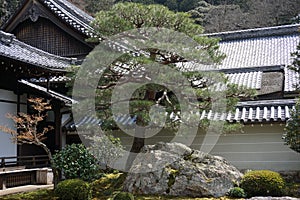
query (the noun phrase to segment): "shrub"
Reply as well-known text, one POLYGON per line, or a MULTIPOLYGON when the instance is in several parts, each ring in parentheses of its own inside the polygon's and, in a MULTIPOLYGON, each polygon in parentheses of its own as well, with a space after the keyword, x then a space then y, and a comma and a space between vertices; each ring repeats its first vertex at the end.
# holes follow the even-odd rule
POLYGON ((96 159, 85 147, 84 145, 80 144, 74 144, 70 145, 66 145, 66 147, 57 153, 53 156, 54 166, 57 170, 58 169, 63 172, 64 175, 66 179, 75 179, 77 178, 82 179, 86 181, 90 181, 99 177, 100 169, 96 159))
POLYGON ((251 171, 245 174, 241 181, 240 187, 243 188, 246 193, 248 197, 257 196, 279 196, 283 194, 285 186, 285 183, 283 179, 279 173, 267 170, 259 170, 255 171, 251 171))
POLYGON ((134 200, 134 196, 130 193, 126 192, 118 192, 113 198, 113 200, 134 200))
POLYGON ((78 179, 70 179, 62 181, 58 184, 55 190, 55 194, 62 200, 88 200, 92 198, 92 193, 90 185, 86 182, 82 180, 78 179))
POLYGON ((293 183, 286 183, 286 186, 284 195, 292 197, 298 197, 299 199, 300 195, 300 183, 295 183, 291 182, 293 183))
POLYGON ((244 189, 243 189, 239 187, 233 187, 235 188, 231 188, 228 193, 229 198, 230 197, 237 198, 244 198, 246 197, 246 193, 245 193, 244 189))

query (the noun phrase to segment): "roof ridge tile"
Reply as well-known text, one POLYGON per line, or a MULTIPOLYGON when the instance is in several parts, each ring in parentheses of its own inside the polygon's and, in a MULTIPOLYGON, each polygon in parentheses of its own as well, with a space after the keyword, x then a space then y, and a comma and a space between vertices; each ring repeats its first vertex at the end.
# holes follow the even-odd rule
POLYGON ((0 41, 5 45, 10 45, 16 37, 12 34, 8 33, 5 32, 0 30, 0 41))

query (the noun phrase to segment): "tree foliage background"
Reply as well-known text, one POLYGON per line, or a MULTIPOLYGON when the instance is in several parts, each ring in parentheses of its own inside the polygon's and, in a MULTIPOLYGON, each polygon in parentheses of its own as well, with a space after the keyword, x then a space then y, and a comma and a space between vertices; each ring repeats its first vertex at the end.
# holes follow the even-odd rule
POLYGON ((0 0, 0 25, 4 23, 9 17, 9 15, 10 17, 12 13, 13 14, 17 7, 20 1, 21 0, 0 0))
POLYGON ((203 26, 206 32, 215 32, 235 30, 280 25, 288 24, 292 23, 292 19, 300 13, 300 5, 299 0, 289 0, 285 1, 279 0, 205 0, 168 0, 164 1, 158 0, 124 0, 122 1, 136 2, 146 4, 161 4, 168 7, 171 11, 179 11, 191 13, 193 18, 197 19, 196 22, 203 26))
MULTIPOLYGON (((189 12, 196 21, 205 28, 205 32, 214 32, 235 30, 280 25, 289 24, 293 22, 293 18, 299 15, 300 11, 300 5, 299 0, 288 0, 284 1, 280 0, 205 0, 67 0, 69 1, 90 14, 94 15, 101 10, 109 10, 115 3, 122 2, 132 2, 146 4, 158 4, 166 6, 172 11, 189 12)), ((1 15, 0 24, 4 22, 13 12, 16 8, 19 1, 21 0, 0 0, 0 17, 1 15)))

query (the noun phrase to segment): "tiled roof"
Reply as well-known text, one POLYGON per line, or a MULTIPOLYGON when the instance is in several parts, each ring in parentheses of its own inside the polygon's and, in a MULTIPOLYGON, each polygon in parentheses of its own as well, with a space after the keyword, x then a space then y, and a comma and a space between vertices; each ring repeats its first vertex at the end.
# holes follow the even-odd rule
POLYGON ((52 70, 59 70, 63 71, 72 64, 76 64, 77 60, 72 58, 66 58, 58 56, 48 53, 17 40, 14 35, 0 31, 0 56, 27 63, 36 66, 52 70))
POLYGON ((218 66, 219 69, 230 68, 256 67, 259 66, 286 65, 290 65, 292 60, 290 54, 296 50, 296 46, 300 43, 299 23, 295 25, 292 25, 273 27, 254 29, 245 30, 210 34, 205 34, 206 36, 213 37, 220 37, 223 39, 220 43, 220 51, 226 54, 226 58, 222 62, 222 64, 218 66))
POLYGON ((71 105, 75 103, 77 103, 77 101, 76 101, 71 98, 64 95, 63 95, 51 90, 47 90, 47 88, 31 83, 25 80, 19 80, 18 82, 27 87, 31 88, 40 92, 55 99, 59 100, 63 102, 67 105, 71 105))
POLYGON ((220 51, 226 54, 226 58, 222 62, 219 68, 228 68, 264 66, 281 65, 287 65, 291 64, 292 60, 290 54, 296 50, 296 47, 300 40, 298 33, 293 35, 281 36, 275 36, 256 38, 245 39, 241 40, 229 41, 220 42, 220 51))
POLYGON ((284 70, 285 77, 284 82, 284 92, 294 92, 296 90, 296 86, 300 87, 299 86, 299 82, 300 78, 298 73, 292 70, 287 67, 285 67, 284 70))
MULTIPOLYGON (((77 128, 87 126, 101 126, 102 122, 102 120, 98 118, 91 116, 85 116, 78 120, 78 122, 71 121, 64 126, 65 129, 69 131, 75 131, 76 129, 77 128)), ((135 124, 136 118, 137 117, 132 117, 128 115, 122 115, 124 116, 119 116, 115 117, 115 121, 125 126, 131 126, 135 124)))
MULTIPOLYGON (((200 120, 207 119, 217 121, 225 121, 233 123, 235 122, 239 122, 247 124, 251 123, 274 122, 284 122, 290 118, 291 110, 295 108, 294 106, 296 102, 296 100, 279 99, 281 100, 248 101, 246 102, 239 102, 234 112, 223 113, 219 113, 210 111, 203 111, 200 115, 200 120)), ((75 131, 77 127, 92 126, 99 126, 102 124, 102 120, 95 117, 89 116, 84 116, 77 122, 71 121, 65 125, 65 129, 69 131, 75 131)), ((136 117, 132 117, 128 115, 124 115, 115 117, 115 121, 125 126, 130 126, 135 125, 136 117)), ((177 114, 171 113, 169 117, 175 121, 180 120, 180 117, 177 116, 177 114)))
POLYGON ((251 89, 260 89, 261 87, 262 71, 254 71, 250 72, 246 72, 234 73, 229 73, 224 76, 228 77, 229 83, 236 84, 240 86, 244 86, 251 89))
POLYGON ((66 0, 40 0, 43 4, 47 6, 53 13, 64 21, 71 26, 87 36, 90 37, 94 36, 94 32, 93 28, 89 25, 90 23, 93 19, 93 17, 92 17, 78 8, 74 5, 70 3, 66 0))
MULTIPOLYGON (((49 82, 54 83, 67 82, 71 80, 72 79, 66 76, 52 76, 50 77, 49 78, 49 82)), ((32 78, 28 80, 29 82, 34 83, 45 83, 47 82, 47 78, 43 77, 39 77, 41 78, 32 78)))
MULTIPOLYGON (((250 89, 254 89, 258 90, 261 89, 262 79, 264 69, 256 68, 254 69, 245 69, 239 70, 241 69, 233 70, 220 70, 215 72, 220 72, 225 74, 225 77, 229 78, 228 79, 228 83, 233 84, 237 84, 238 86, 242 86, 247 88, 250 89)), ((213 89, 217 91, 221 91, 225 89, 225 84, 221 82, 219 82, 213 86, 213 89)), ((203 81, 201 79, 200 82, 196 80, 194 85, 197 85, 203 81)))
POLYGON ((234 112, 224 113, 220 113, 209 111, 210 112, 202 111, 200 119, 219 120, 225 120, 229 122, 255 123, 268 122, 282 122, 288 120, 290 117, 291 111, 294 107, 296 101, 292 99, 293 100, 283 99, 278 100, 265 100, 255 101, 239 102, 234 112))

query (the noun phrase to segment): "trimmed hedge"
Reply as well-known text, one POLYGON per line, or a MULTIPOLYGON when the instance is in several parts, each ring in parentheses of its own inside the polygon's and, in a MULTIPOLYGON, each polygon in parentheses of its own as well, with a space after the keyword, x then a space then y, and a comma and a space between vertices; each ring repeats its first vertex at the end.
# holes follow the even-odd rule
POLYGON ((92 191, 90 185, 86 182, 82 180, 78 179, 68 179, 58 183, 58 184, 55 190, 55 194, 62 200, 88 200, 92 199, 92 191))
POLYGON ((251 171, 245 174, 241 181, 240 187, 243 188, 246 193, 248 197, 259 196, 279 196, 283 195, 285 187, 285 182, 279 173, 268 170, 257 170, 255 171, 251 171))

